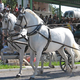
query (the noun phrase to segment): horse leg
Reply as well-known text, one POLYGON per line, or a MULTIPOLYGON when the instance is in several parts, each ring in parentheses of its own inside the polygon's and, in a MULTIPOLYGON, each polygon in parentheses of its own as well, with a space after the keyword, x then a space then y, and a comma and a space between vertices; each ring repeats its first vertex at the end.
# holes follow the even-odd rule
POLYGON ((31 50, 30 51, 30 65, 32 66, 33 70, 35 70, 33 62, 34 60, 35 53, 31 50))
POLYGON ((19 52, 20 56, 19 60, 20 58, 20 67, 19 72, 16 76, 16 77, 20 77, 21 75, 22 65, 23 61, 24 51, 22 48, 19 52))
POLYGON ((68 58, 65 52, 64 51, 64 47, 60 48, 58 51, 60 54, 64 59, 66 64, 66 68, 68 72, 71 72, 71 70, 69 66, 68 65, 68 58))
POLYGON ((72 70, 74 66, 74 53, 72 49, 67 47, 66 48, 67 52, 71 55, 72 63, 72 70))
POLYGON ((37 74, 38 76, 38 71, 37 73, 38 69, 37 71, 39 63, 41 56, 42 53, 39 49, 36 53, 36 57, 35 68, 33 75, 30 77, 30 80, 34 79, 37 74))
POLYGON ((54 53, 49 52, 49 66, 50 68, 54 68, 54 65, 51 65, 53 54, 54 53))
POLYGON ((43 69, 44 59, 44 54, 42 54, 41 59, 41 73, 40 71, 41 75, 43 73, 43 69))

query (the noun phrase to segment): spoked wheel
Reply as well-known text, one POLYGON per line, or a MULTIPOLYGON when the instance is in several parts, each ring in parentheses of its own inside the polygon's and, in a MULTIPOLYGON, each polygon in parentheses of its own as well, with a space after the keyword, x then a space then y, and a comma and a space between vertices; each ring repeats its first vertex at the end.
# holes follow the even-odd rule
MULTIPOLYGON (((61 69, 65 72, 67 72, 66 68, 66 64, 64 58, 63 59, 61 55, 60 61, 60 65, 61 69)), ((71 62, 72 64, 71 57, 68 53, 68 64, 71 69, 72 69, 72 65, 71 62)))

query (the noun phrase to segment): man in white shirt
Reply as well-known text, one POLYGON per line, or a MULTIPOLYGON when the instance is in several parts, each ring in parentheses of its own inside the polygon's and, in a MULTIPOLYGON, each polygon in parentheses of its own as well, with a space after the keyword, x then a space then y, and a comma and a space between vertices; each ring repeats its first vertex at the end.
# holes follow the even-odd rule
POLYGON ((2 0, 0 0, 0 12, 2 12, 4 8, 4 3, 2 3, 2 0))

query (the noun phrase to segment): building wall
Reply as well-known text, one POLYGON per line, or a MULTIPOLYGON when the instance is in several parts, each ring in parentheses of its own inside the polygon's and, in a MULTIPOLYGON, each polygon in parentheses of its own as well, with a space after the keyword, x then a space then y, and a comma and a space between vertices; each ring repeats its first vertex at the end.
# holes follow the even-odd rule
MULTIPOLYGON (((23 7, 26 8, 28 3, 30 2, 27 0, 23 0, 23 7)), ((22 0, 17 0, 18 4, 19 5, 17 6, 22 5, 22 0)))
MULTIPOLYGON (((45 10, 49 12, 49 4, 40 2, 37 2, 33 1, 33 7, 34 5, 36 10, 37 10, 39 6, 41 8, 41 12, 45 7, 45 10)), ((26 8, 28 3, 29 5, 30 3, 30 1, 28 0, 23 0, 23 7, 26 8)), ((18 7, 21 3, 22 6, 22 0, 17 0, 18 4, 18 7)))
POLYGON ((33 6, 35 6, 35 9, 39 9, 37 8, 40 7, 42 11, 45 7, 46 12, 47 11, 49 11, 49 4, 40 2, 37 2, 33 1, 33 6))

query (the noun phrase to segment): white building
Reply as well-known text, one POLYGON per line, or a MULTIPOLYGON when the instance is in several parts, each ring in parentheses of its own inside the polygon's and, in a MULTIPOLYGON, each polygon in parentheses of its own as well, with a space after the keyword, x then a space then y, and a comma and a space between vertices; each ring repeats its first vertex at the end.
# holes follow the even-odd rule
MULTIPOLYGON (((29 0, 23 0, 23 7, 26 8, 28 3, 29 3, 29 0)), ((17 6, 22 5, 22 0, 17 0, 18 4, 19 5, 17 6)))

